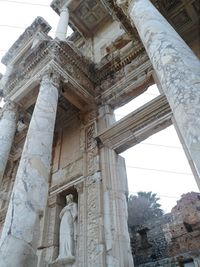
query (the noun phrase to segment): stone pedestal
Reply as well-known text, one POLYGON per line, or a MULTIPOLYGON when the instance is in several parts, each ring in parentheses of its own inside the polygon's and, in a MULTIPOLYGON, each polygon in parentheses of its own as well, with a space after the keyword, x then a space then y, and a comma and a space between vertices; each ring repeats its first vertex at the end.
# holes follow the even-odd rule
POLYGON ((75 258, 64 258, 62 259, 57 259, 57 260, 53 262, 48 265, 50 267, 76 267, 75 262, 75 258))
POLYGON ((57 87, 58 85, 56 77, 51 72, 51 75, 46 75, 42 80, 39 93, 35 107, 29 127, 16 178, 8 209, 4 226, 0 242, 0 267, 37 267, 37 258, 36 254, 39 236, 40 236, 40 220, 43 215, 46 206, 48 193, 48 187, 52 149, 52 145, 53 139, 58 97, 58 92, 57 87))
POLYGON ((156 72, 158 78, 162 87, 163 91, 167 98, 174 115, 177 126, 184 140, 184 142, 197 170, 198 176, 200 176, 200 159, 199 155, 200 147, 200 68, 200 61, 179 35, 159 12, 149 0, 131 0, 130 3, 128 12, 132 21, 134 24, 146 49, 148 55, 156 72))
POLYGON ((17 108, 16 104, 13 103, 8 101, 0 112, 0 185, 2 180, 6 166, 7 162, 10 152, 14 137, 16 131, 17 121, 18 116, 17 115, 17 108))

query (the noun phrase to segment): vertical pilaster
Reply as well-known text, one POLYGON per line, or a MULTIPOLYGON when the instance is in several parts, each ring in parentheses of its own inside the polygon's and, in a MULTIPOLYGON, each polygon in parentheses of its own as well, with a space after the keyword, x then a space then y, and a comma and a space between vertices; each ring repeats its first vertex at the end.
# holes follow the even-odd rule
POLYGON ((96 109, 86 114, 84 126, 85 146, 85 166, 84 171, 85 179, 83 189, 84 199, 82 196, 84 203, 84 212, 82 215, 83 226, 82 228, 84 232, 80 234, 83 235, 82 239, 84 250, 84 262, 80 263, 80 266, 94 266, 98 267, 105 266, 105 253, 103 229, 103 222, 102 189, 102 182, 101 175, 99 167, 99 151, 97 143, 95 139, 97 132, 97 114, 96 109))
POLYGON ((200 159, 199 155, 200 151, 200 74, 200 62, 191 50, 172 27, 149 0, 131 0, 129 6, 128 13, 137 30, 144 45, 154 68, 163 90, 169 102, 171 109, 172 109, 177 126, 184 140, 184 142, 197 170, 198 176, 200 175, 200 159))
POLYGON ((42 80, 37 100, 29 127, 20 162, 18 169, 14 186, 1 238, 0 243, 0 267, 21 267, 23 266, 36 267, 37 261, 36 251, 40 234, 40 219, 44 212, 46 205, 48 193, 48 181, 50 172, 50 168, 53 138, 58 98, 58 77, 52 73, 49 75, 45 75, 42 80))
MULTIPOLYGON (((127 222, 128 217, 127 208, 127 202, 126 198, 128 193, 127 179, 126 174, 125 162, 123 158, 116 154, 115 151, 105 147, 100 148, 100 167, 102 179, 102 192, 104 228, 105 247, 106 259, 106 266, 109 267, 115 266, 116 267, 133 267, 133 261, 131 252, 130 241, 127 222)), ((99 113, 98 126, 100 132, 111 126, 115 120, 113 110, 108 106, 101 107, 99 113)))
POLYGON ((0 112, 0 184, 1 184, 8 159, 13 141, 16 130, 18 114, 17 110, 17 106, 15 103, 8 101, 0 112))

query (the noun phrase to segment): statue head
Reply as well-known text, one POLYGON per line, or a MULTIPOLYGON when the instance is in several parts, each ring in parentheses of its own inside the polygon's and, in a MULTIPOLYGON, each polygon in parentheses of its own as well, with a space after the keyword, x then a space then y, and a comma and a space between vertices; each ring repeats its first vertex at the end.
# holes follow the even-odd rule
POLYGON ((74 195, 70 194, 66 196, 66 203, 68 204, 73 202, 73 196, 74 195))

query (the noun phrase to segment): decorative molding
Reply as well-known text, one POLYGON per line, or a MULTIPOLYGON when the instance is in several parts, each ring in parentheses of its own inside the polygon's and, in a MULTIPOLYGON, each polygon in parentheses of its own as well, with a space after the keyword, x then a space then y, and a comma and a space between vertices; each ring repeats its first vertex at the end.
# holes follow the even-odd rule
POLYGON ((64 191, 65 191, 70 188, 73 187, 74 187, 80 183, 82 183, 85 179, 86 178, 82 176, 78 176, 80 177, 77 177, 71 181, 66 184, 62 185, 58 185, 54 187, 50 188, 49 193, 50 191, 50 196, 55 194, 59 194, 64 191))
POLYGON ((108 79, 98 87, 99 93, 96 99, 98 104, 105 103, 110 105, 114 108, 118 107, 126 103, 134 98, 146 90, 150 85, 154 84, 152 76, 153 70, 152 65, 149 59, 145 55, 141 55, 134 60, 124 68, 123 73, 119 72, 115 73, 115 78, 108 79))

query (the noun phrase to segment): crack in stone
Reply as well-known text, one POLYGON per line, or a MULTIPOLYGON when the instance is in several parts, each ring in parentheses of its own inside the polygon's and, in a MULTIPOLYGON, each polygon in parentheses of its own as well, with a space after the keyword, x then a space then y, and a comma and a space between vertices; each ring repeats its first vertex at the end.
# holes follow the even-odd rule
POLYGON ((28 187, 25 181, 22 179, 22 180, 24 187, 25 191, 28 192, 28 187))

